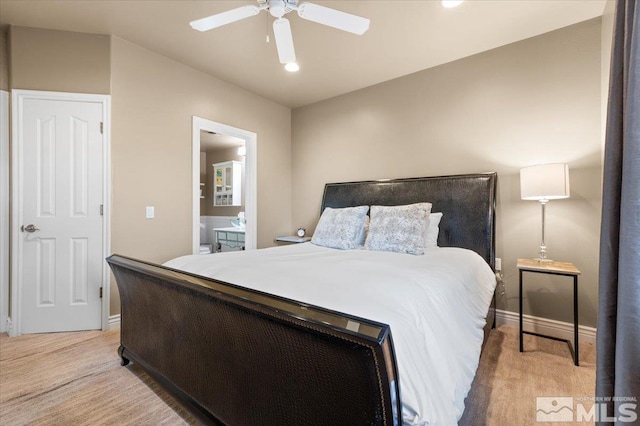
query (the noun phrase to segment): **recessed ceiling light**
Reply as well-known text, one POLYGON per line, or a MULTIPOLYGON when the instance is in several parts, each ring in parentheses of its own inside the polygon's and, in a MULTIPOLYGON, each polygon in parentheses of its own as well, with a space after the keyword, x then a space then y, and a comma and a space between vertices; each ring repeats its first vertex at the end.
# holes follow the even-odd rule
POLYGON ((299 66, 296 62, 290 62, 285 65, 285 69, 290 72, 295 72, 299 71, 300 67, 299 66))
POLYGON ((462 0, 442 0, 442 6, 446 8, 453 8, 458 6, 464 1, 462 0))

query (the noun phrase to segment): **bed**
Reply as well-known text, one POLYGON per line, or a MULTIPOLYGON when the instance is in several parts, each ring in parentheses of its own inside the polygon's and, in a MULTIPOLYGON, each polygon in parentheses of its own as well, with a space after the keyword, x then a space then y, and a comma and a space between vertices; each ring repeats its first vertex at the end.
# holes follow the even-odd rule
POLYGON ((443 211, 437 248, 419 256, 363 250, 334 250, 309 243, 237 254, 233 253, 177 258, 162 266, 115 255, 108 259, 119 287, 122 304, 121 345, 119 351, 125 366, 132 359, 176 396, 204 423, 237 425, 260 424, 453 424, 462 413, 463 402, 475 373, 483 340, 494 321, 492 271, 495 255, 495 201, 496 173, 332 184, 326 184, 321 210, 366 205, 399 205, 430 201, 434 211, 443 211), (464 265, 453 272, 482 276, 486 284, 482 287, 457 282, 443 266, 450 263, 451 258, 464 265), (429 297, 422 295, 425 269, 451 285, 429 284, 429 297), (403 273, 390 290, 387 277, 403 273))

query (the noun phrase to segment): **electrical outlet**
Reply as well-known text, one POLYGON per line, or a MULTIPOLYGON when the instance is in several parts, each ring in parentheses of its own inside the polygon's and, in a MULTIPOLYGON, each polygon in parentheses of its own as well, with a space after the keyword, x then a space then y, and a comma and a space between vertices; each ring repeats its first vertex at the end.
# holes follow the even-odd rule
POLYGON ((147 219, 151 219, 155 217, 155 210, 154 206, 147 206, 146 209, 146 217, 147 219))
POLYGON ((495 269, 496 271, 500 271, 502 270, 501 263, 501 258, 496 258, 495 261, 495 269))

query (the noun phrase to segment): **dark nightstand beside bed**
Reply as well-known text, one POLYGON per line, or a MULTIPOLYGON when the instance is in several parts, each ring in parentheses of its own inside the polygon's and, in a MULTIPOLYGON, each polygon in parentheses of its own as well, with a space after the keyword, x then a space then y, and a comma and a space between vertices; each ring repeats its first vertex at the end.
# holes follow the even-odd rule
POLYGON ((575 365, 579 367, 579 349, 578 326, 578 277, 581 273, 571 262, 540 262, 533 259, 517 259, 517 267, 519 271, 519 351, 523 353, 523 334, 528 334, 537 336, 566 342, 573 356, 575 365), (569 340, 527 331, 523 331, 523 271, 535 273, 548 274, 573 277, 573 287, 574 339, 573 348, 569 340))

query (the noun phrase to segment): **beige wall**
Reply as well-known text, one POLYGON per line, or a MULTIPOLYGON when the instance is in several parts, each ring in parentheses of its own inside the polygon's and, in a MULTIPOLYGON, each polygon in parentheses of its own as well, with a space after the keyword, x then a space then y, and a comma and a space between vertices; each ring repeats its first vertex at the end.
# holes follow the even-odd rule
POLYGON ((11 89, 19 89, 104 94, 110 94, 110 36, 11 26, 9 40, 11 84, 11 89))
POLYGON ((228 148, 226 149, 210 150, 206 152, 206 170, 205 199, 201 201, 201 215, 212 216, 237 216, 240 211, 244 211, 245 189, 246 188, 245 173, 244 157, 237 155, 237 148, 228 148), (213 206, 213 192, 214 172, 213 164, 226 161, 239 161, 243 164, 241 176, 242 180, 241 193, 242 206, 237 207, 225 206, 213 206))
MULTIPOLYGON (((580 323, 590 326, 596 325, 597 269, 601 201, 600 124, 601 116, 600 69, 601 21, 596 19, 579 24, 295 110, 292 114, 293 222, 312 230, 318 218, 323 185, 328 182, 494 171, 498 171, 497 254, 502 259, 506 282, 506 296, 499 298, 499 308, 518 312, 516 258, 536 256, 540 235, 540 205, 535 202, 520 201, 519 168, 545 162, 567 162, 571 169, 571 199, 550 202, 547 212, 547 243, 551 257, 574 262, 583 272, 580 281, 580 323)), ((571 285, 559 279, 531 275, 526 282, 525 314, 572 322, 571 285)))
MULTIPOLYGON (((191 251, 191 117, 195 115, 258 133, 258 247, 272 246, 274 236, 291 234, 292 224, 313 228, 317 219, 322 191, 325 182, 496 170, 499 174, 498 255, 503 258, 508 295, 499 302, 502 308, 517 312, 517 276, 514 266, 516 257, 534 256, 539 240, 539 205, 519 200, 519 167, 546 161, 565 161, 571 165, 572 198, 549 204, 547 243, 554 258, 573 261, 583 272, 581 279, 581 324, 595 325, 601 166, 600 125, 601 103, 601 44, 606 44, 605 26, 593 20, 293 111, 293 120, 288 109, 120 39, 94 35, 16 27, 12 27, 8 48, 12 61, 0 61, 10 67, 11 88, 112 94, 112 251, 159 262, 191 251), (156 220, 144 220, 145 205, 156 206, 156 220)), ((533 278, 527 282, 526 313, 570 322, 569 287, 563 281, 533 278)), ((111 314, 119 313, 119 300, 112 282, 111 314)))
POLYGON ((0 90, 9 91, 9 76, 8 53, 8 40, 7 33, 1 30, 0 31, 0 90))
POLYGON ((601 129, 602 157, 602 163, 604 166, 604 150, 606 134, 606 124, 608 101, 608 97, 610 77, 610 69, 613 39, 614 23, 615 1, 611 0, 606 0, 602 18, 601 45, 601 110, 602 124, 601 129))
MULTIPOLYGON (((12 88, 55 91, 111 93, 111 147, 112 183, 111 251, 155 262, 161 262, 191 252, 192 222, 191 182, 192 176, 192 116, 198 116, 257 133, 258 165, 258 247, 271 246, 276 235, 291 232, 291 161, 290 154, 291 118, 289 109, 120 39, 103 36, 11 26, 9 53, 12 88), (145 219, 145 206, 155 206, 156 219, 145 219)), ((110 315, 119 313, 119 299, 116 286, 112 280, 110 315)))
MULTIPOLYGON (((257 133, 258 247, 271 246, 276 236, 291 232, 291 114, 289 109, 279 105, 118 38, 112 38, 111 52, 112 108, 112 252, 159 262, 191 252, 192 219, 191 184, 192 175, 191 156, 192 116, 197 116, 257 133), (156 219, 145 219, 145 206, 155 206, 156 219)), ((118 311, 119 303, 112 284, 112 313, 118 311)))

